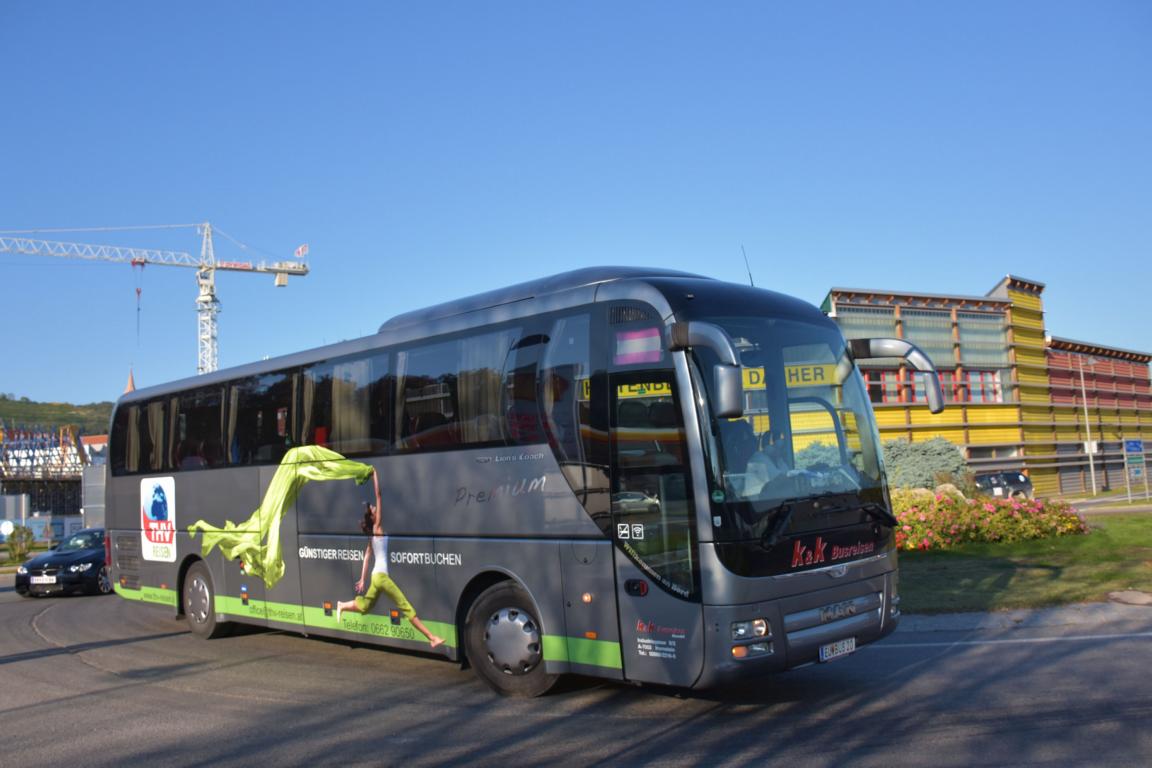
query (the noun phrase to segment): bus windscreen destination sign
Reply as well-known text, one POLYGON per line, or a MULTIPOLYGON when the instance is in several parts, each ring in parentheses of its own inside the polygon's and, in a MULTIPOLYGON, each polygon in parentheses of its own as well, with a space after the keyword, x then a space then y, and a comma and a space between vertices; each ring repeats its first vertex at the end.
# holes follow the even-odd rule
MULTIPOLYGON (((817 364, 804 364, 788 365, 784 367, 785 381, 788 388, 800 387, 824 386, 834 383, 836 366, 831 364, 817 364)), ((766 386, 764 367, 747 367, 742 370, 743 378, 743 385, 745 390, 764 390, 766 386)))

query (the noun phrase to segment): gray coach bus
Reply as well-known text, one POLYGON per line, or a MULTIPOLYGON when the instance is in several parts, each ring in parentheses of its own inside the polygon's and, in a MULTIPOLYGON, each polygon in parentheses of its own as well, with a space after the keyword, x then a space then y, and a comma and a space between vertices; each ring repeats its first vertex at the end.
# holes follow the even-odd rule
POLYGON ((941 409, 939 382, 931 363, 916 347, 899 339, 844 339, 834 322, 806 303, 773 292, 668 270, 606 267, 578 270, 394 317, 371 336, 125 394, 113 413, 106 509, 112 578, 121 597, 169 606, 199 635, 214 638, 239 622, 436 653, 469 666, 499 693, 541 695, 564 673, 699 689, 845 655, 892 632, 900 616, 892 515, 874 416, 855 361, 871 357, 899 357, 925 376, 930 408, 941 409))

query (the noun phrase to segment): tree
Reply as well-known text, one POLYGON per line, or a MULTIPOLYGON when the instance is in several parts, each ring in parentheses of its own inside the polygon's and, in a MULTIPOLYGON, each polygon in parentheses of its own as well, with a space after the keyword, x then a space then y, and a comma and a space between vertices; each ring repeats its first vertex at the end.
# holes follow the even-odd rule
POLYGON ((963 477, 967 474, 967 464, 959 448, 941 436, 924 441, 911 442, 903 438, 884 442, 883 450, 890 486, 904 488, 934 488, 941 482, 963 477))
POLYGON ((27 556, 34 542, 34 532, 30 528, 23 526, 16 526, 7 538, 7 544, 10 561, 23 561, 27 556))

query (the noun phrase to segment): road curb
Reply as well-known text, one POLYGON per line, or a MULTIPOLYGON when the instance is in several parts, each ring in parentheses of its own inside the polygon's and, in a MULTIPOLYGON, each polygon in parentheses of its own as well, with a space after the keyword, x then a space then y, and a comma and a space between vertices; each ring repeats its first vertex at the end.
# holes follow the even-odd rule
POLYGON ((1024 629, 1085 625, 1135 625, 1152 629, 1152 596, 1142 592, 1130 591, 1125 593, 1113 593, 1120 596, 1110 602, 1080 603, 1052 608, 942 614, 904 614, 900 621, 898 632, 953 632, 1024 629))

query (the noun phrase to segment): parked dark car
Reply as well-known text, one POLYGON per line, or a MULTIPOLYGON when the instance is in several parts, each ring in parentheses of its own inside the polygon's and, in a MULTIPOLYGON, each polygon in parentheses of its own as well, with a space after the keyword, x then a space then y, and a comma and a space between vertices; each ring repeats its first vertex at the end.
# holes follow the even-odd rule
POLYGON ((975 483, 982 492, 990 496, 1008 498, 1033 498, 1034 492, 1031 480, 1025 475, 1017 471, 1007 471, 1003 472, 983 473, 975 475, 975 483))
POLYGON ((105 533, 103 528, 91 528, 79 531, 66 538, 51 550, 33 557, 18 568, 14 586, 19 594, 26 597, 56 595, 80 591, 92 594, 107 594, 113 592, 113 588, 105 555, 105 533))

